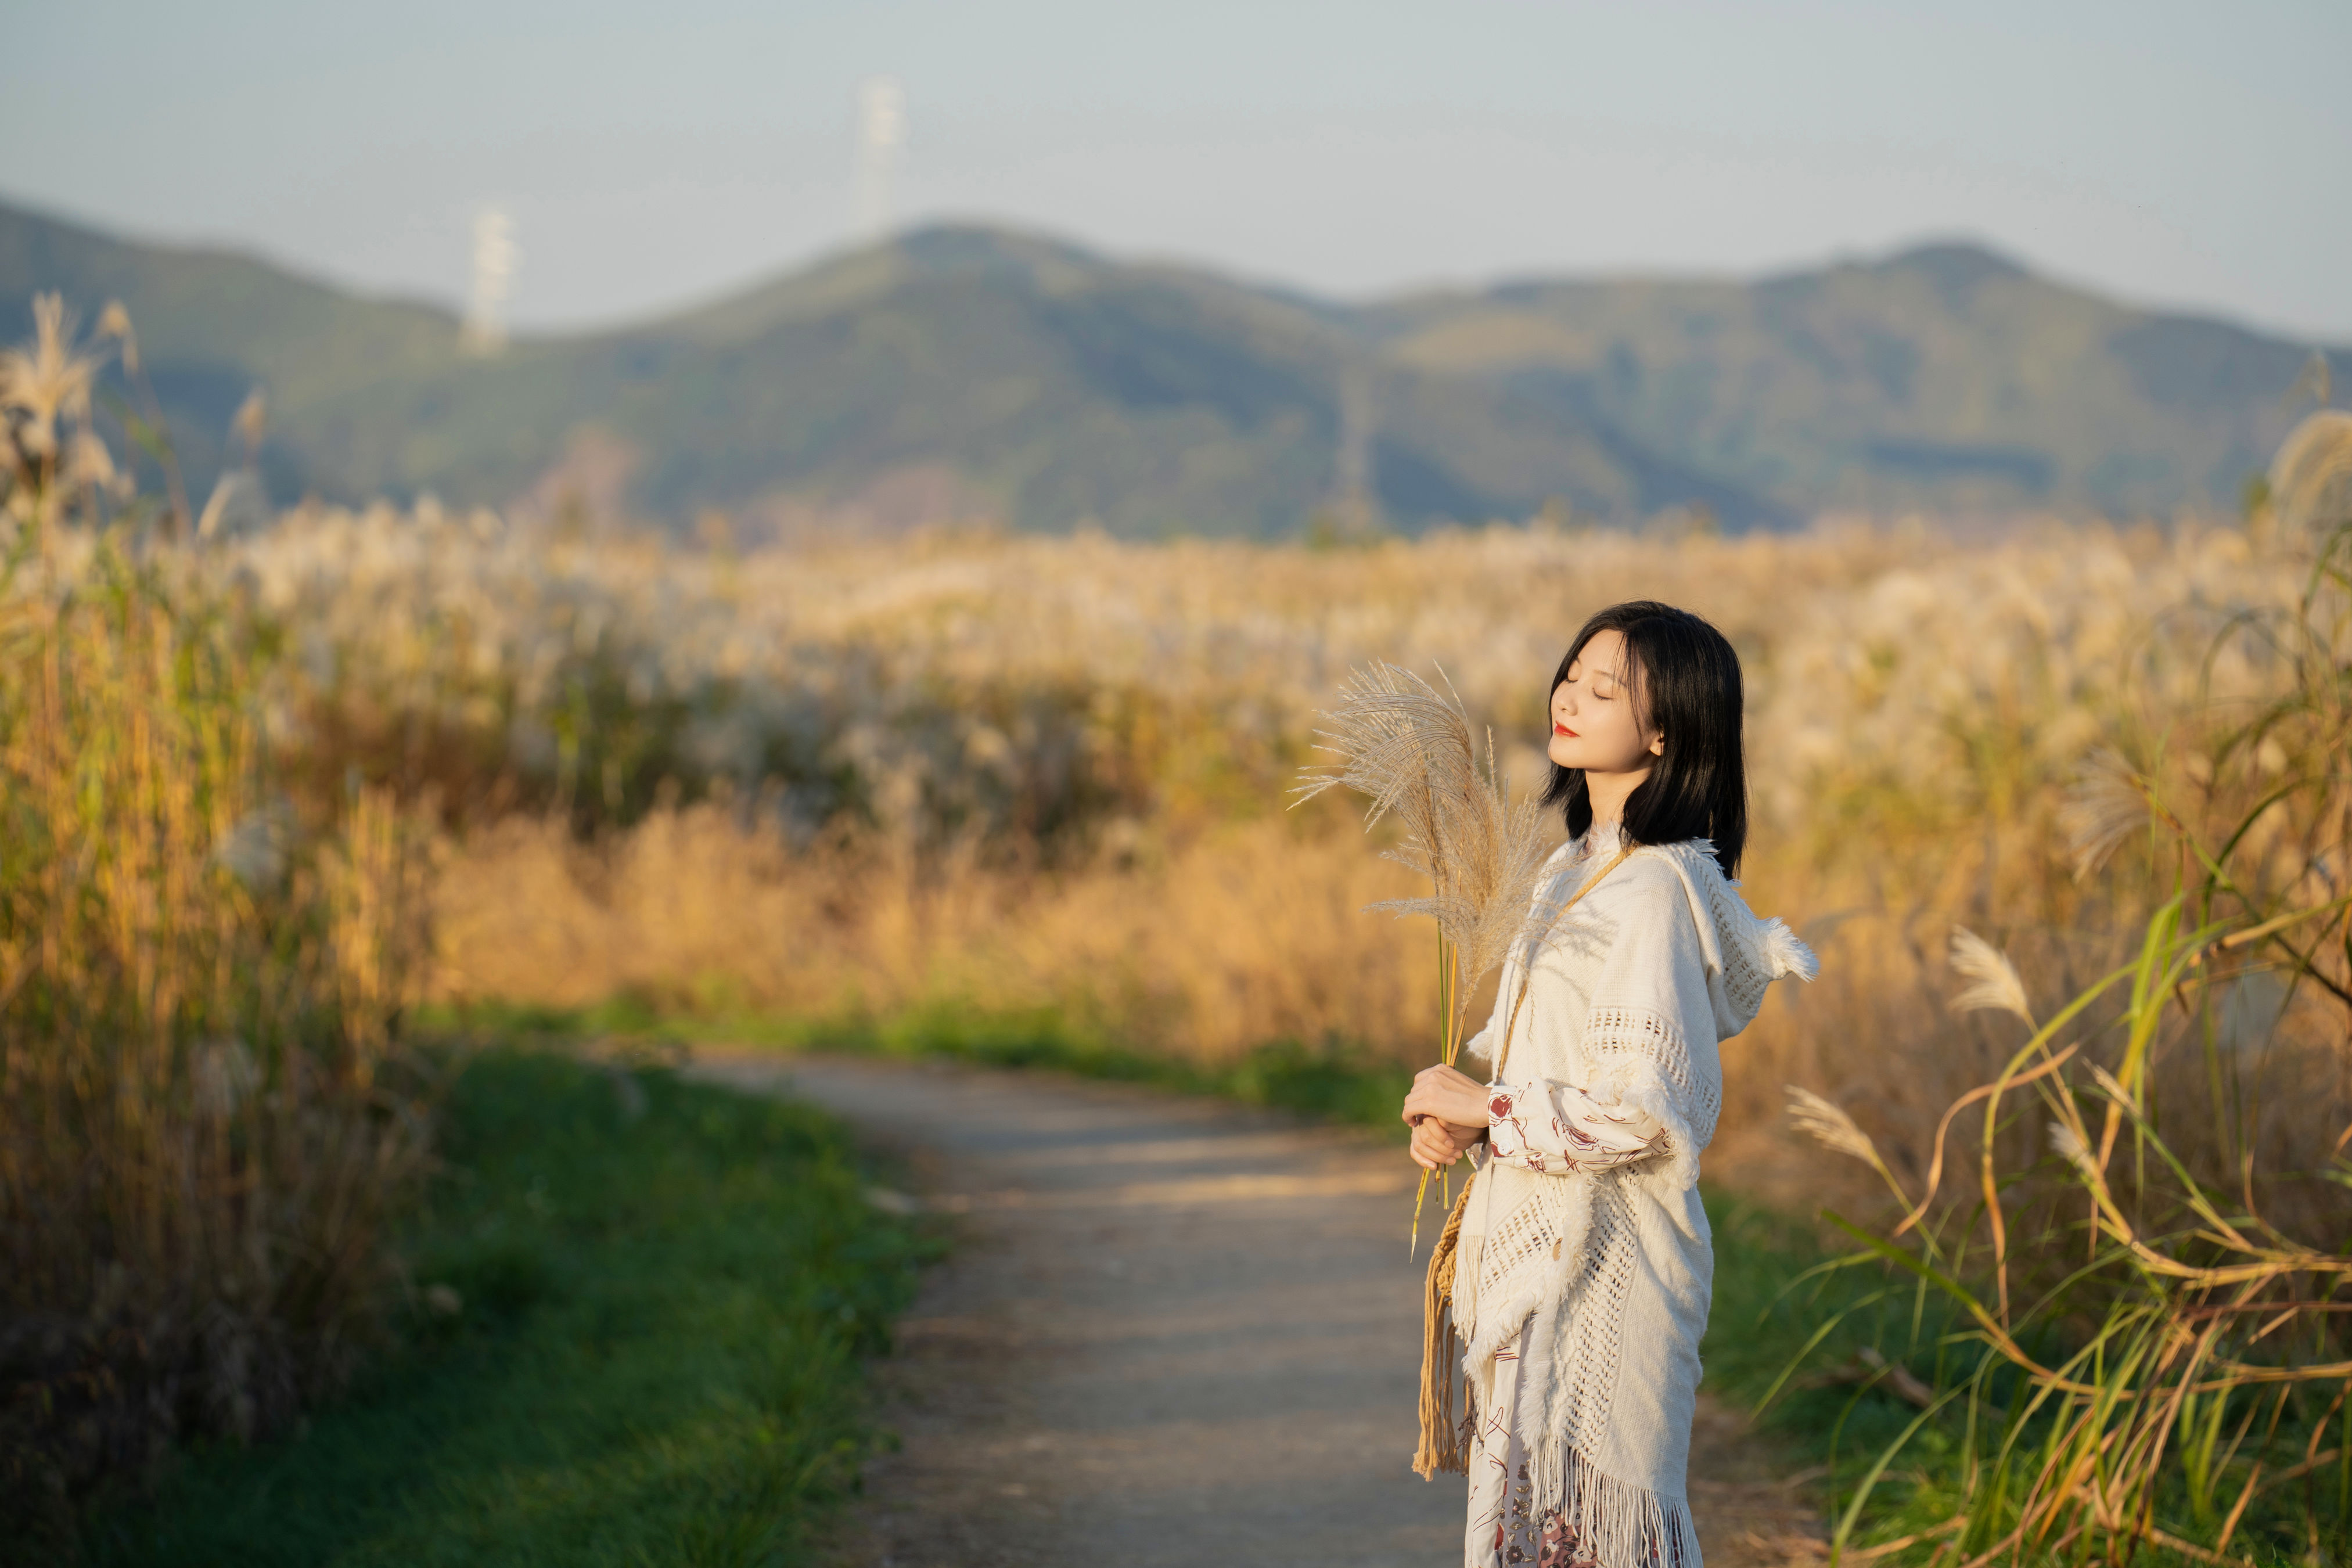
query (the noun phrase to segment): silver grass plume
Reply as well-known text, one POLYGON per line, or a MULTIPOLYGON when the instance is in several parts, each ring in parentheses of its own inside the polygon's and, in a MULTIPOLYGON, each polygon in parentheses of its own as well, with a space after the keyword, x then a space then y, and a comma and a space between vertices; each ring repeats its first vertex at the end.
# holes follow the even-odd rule
POLYGON ((2021 977, 2008 955, 1964 927, 1953 927, 1948 960, 1953 970, 1970 982, 1949 1001, 1950 1011, 1999 1010, 2017 1015, 2031 1028, 2037 1027, 2021 977))
POLYGON ((13 410, 23 416, 16 434, 16 444, 33 458, 52 458, 58 450, 58 425, 62 421, 88 424, 92 388, 99 367, 97 359, 74 351, 75 320, 58 293, 41 293, 33 300, 36 337, 27 346, 0 350, 0 415, 13 410))
POLYGON ((2121 753, 2107 748, 2090 757, 2059 814, 2059 825, 2065 834, 2074 855, 2077 879, 2086 879, 2099 868, 2127 836, 2148 822, 2151 813, 2138 773, 2121 753))
POLYGON ((2099 1175, 2097 1163, 2092 1152, 2075 1129, 2063 1122, 2052 1122, 2047 1134, 2052 1149, 2069 1163, 2085 1181, 2096 1181, 2099 1175))
POLYGON ((1366 826, 1392 813, 1402 829, 1401 843, 1385 856, 1429 879, 1428 897, 1387 900, 1371 906, 1401 916, 1432 916, 1456 955, 1461 995, 1465 999, 1486 975, 1502 963, 1528 915, 1549 846, 1544 816, 1535 799, 1512 800, 1488 735, 1483 760, 1458 694, 1440 691, 1409 670, 1384 663, 1352 671, 1317 735, 1335 763, 1305 771, 1294 794, 1299 803, 1340 784, 1369 796, 1366 826))
POLYGON ((2124 1106, 2137 1110, 2140 1103, 2139 1097, 2123 1084, 2105 1068, 2095 1063, 2089 1065, 2090 1073, 2097 1086, 2112 1100, 2124 1106))
POLYGON ((1876 1167, 1882 1164, 1874 1142, 1844 1110, 1815 1092, 1791 1085, 1786 1087, 1788 1111, 1792 1123, 1831 1150, 1859 1159, 1876 1167))
POLYGON ((243 815, 214 847, 213 859, 249 889, 257 892, 275 889, 285 881, 299 827, 291 804, 280 799, 267 802, 243 815))
POLYGON ((2352 413, 2330 408, 2312 413, 2294 430, 2279 448, 2268 475, 2272 503, 2282 524, 2291 532, 2325 536, 2352 522, 2352 413))

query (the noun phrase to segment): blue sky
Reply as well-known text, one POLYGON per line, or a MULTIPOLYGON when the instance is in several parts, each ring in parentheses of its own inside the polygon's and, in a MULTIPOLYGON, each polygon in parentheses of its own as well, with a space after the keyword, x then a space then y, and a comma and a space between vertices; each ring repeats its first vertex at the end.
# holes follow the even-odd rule
POLYGON ((0 65, 0 195, 146 237, 226 242, 365 289, 456 300, 464 292, 471 215, 487 201, 512 212, 522 253, 511 310, 525 329, 637 318, 728 289, 846 243, 852 233, 853 102, 859 80, 886 72, 904 83, 910 137, 894 190, 901 223, 947 216, 1014 222, 1126 254, 1184 258, 1344 297, 1517 275, 1664 270, 1749 274, 1949 236, 1982 238, 2057 275, 2132 300, 2207 310, 2302 337, 2352 342, 2352 5, 2335 4, 1620 5, 1188 0, 1181 5, 1111 2, 604 5, 428 0, 370 6, 221 0, 208 5, 10 0, 0 65))

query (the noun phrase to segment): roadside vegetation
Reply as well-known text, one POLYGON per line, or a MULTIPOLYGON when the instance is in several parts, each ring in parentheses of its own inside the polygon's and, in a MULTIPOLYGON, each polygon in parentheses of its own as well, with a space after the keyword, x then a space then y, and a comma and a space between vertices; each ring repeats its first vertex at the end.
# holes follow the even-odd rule
MULTIPOLYGON (((442 824, 428 804, 351 767, 328 770, 289 729, 302 630, 268 614, 205 537, 216 512, 134 496, 114 468, 96 400, 99 355, 138 366, 129 321, 111 312, 93 342, 44 300, 33 342, 0 360, 0 1563, 773 1562, 793 1556, 876 1436, 857 1400, 857 1357, 878 1349, 923 1247, 865 1203, 840 1136, 814 1114, 639 1074, 473 1053, 415 1026, 429 978, 431 889, 442 824)), ((155 438, 129 404, 114 414, 131 438, 155 438)))
POLYGON ((146 518, 124 490, 91 418, 94 368, 53 299, 39 303, 35 342, 0 357, 0 1500, 8 1550, 51 1557, 71 1541, 73 1500, 100 1477, 144 1468, 183 1436, 267 1435, 344 1382, 377 1331, 391 1265, 384 1237, 422 1177, 430 1135, 397 1026, 427 958, 422 836, 394 796, 362 781, 299 807, 278 792, 266 700, 271 637, 216 585, 114 521, 146 518))
POLYGON ((221 1439, 194 1447, 147 1499, 121 1494, 95 1510, 85 1529, 86 1561, 98 1564, 247 1565, 766 1563, 800 1560, 880 1435, 863 1402, 862 1357, 881 1352, 931 1244, 866 1205, 857 1164, 836 1126, 805 1109, 681 1081, 673 1072, 496 1050, 469 1058, 443 1105, 440 1173, 398 1237, 407 1278, 392 1343, 338 1400, 279 1439, 253 1447, 221 1439))
POLYGON ((1897 1168, 1843 1107, 1796 1089, 1791 1114, 1823 1144, 1875 1173, 1902 1215, 1891 1224, 1823 1215, 1862 1248, 1839 1262, 1880 1275, 1944 1331, 1901 1346, 1911 1370, 1881 1354, 1888 1381, 1905 1377, 1920 1412, 1862 1475, 1839 1522, 1843 1540, 1892 1467, 1930 1463, 1895 1480, 1913 1528, 1903 1539, 1968 1563, 2031 1556, 2114 1563, 2145 1552, 2200 1561, 2344 1561, 2352 1543, 2352 1124, 2343 1102, 2352 1016, 2352 416, 2321 416, 2291 440, 2273 470, 2280 553, 2303 568, 2302 593, 2269 613, 2247 606, 2208 623, 2204 669, 2251 646, 2275 672, 2265 688, 2137 713, 2085 769, 2062 816, 2080 877, 2098 877, 2119 853, 2144 857, 2163 900, 2146 912, 2136 952, 2098 977, 2040 1001, 2006 954, 1963 928, 1953 931, 1949 961, 1966 982, 1951 1006, 1997 1019, 2014 1045, 1999 1071, 1945 1111, 1924 1167, 1897 1168))

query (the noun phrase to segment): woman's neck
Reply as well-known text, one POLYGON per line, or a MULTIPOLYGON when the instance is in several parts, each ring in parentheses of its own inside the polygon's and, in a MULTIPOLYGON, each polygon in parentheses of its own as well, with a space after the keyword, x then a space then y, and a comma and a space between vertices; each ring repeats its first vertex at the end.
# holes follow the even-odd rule
POLYGON ((1596 829, 1605 824, 1613 827, 1622 822, 1624 805, 1633 790, 1649 778, 1651 770, 1645 768, 1634 772, 1597 773, 1588 772, 1585 776, 1585 785, 1596 829))

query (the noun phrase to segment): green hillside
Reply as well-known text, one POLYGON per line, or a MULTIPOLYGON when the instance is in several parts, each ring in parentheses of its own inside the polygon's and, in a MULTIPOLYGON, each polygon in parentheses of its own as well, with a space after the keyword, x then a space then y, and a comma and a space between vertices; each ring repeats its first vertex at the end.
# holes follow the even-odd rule
MULTIPOLYGON (((2135 310, 2043 279, 1977 247, 1937 245, 1873 264, 1850 264, 1748 284, 1643 281, 1535 283, 1401 302, 1370 312, 1387 355, 1426 372, 1508 387, 1512 402, 1595 423, 1797 510, 1919 507, 1946 510, 2046 505, 2130 515, 2203 501, 2231 504, 2302 411, 2283 400, 2312 351, 2217 321, 2135 310)), ((2341 350, 2331 355, 2338 385, 2352 362, 2341 350)))
MULTIPOLYGON (((243 256, 207 250, 179 250, 129 244, 0 205, 0 341, 29 333, 28 300, 39 289, 59 289, 88 324, 109 300, 121 300, 131 312, 150 380, 173 421, 174 439, 192 468, 209 479, 235 409, 256 385, 264 386, 278 411, 311 405, 369 378, 430 374, 456 361, 456 321, 447 312, 417 304, 366 301, 243 256)), ((307 480, 315 460, 279 443, 270 453, 274 479, 307 480)))
POLYGON ((2280 402, 2308 351, 2216 322, 2136 312, 2037 279, 1984 252, 1949 247, 1759 282, 1540 282, 1349 308, 1244 285, 1203 271, 1121 263, 1052 241, 982 228, 938 228, 833 259, 718 304, 619 331, 521 342, 490 361, 460 356, 454 317, 429 306, 361 300, 246 258, 134 245, 0 205, 0 300, 58 288, 88 316, 116 297, 131 307, 152 375, 201 489, 236 405, 257 384, 271 401, 265 470, 274 495, 350 500, 431 490, 459 503, 562 505, 567 495, 675 522, 719 508, 745 530, 896 526, 986 514, 1028 528, 1274 535, 1297 531, 1335 493, 1344 380, 1368 412, 1364 471, 1391 527, 1527 514, 1551 502, 1621 521, 1678 507, 1704 507, 1732 527, 1790 523, 1826 507, 2158 510, 2233 496, 2294 415, 2280 402))

